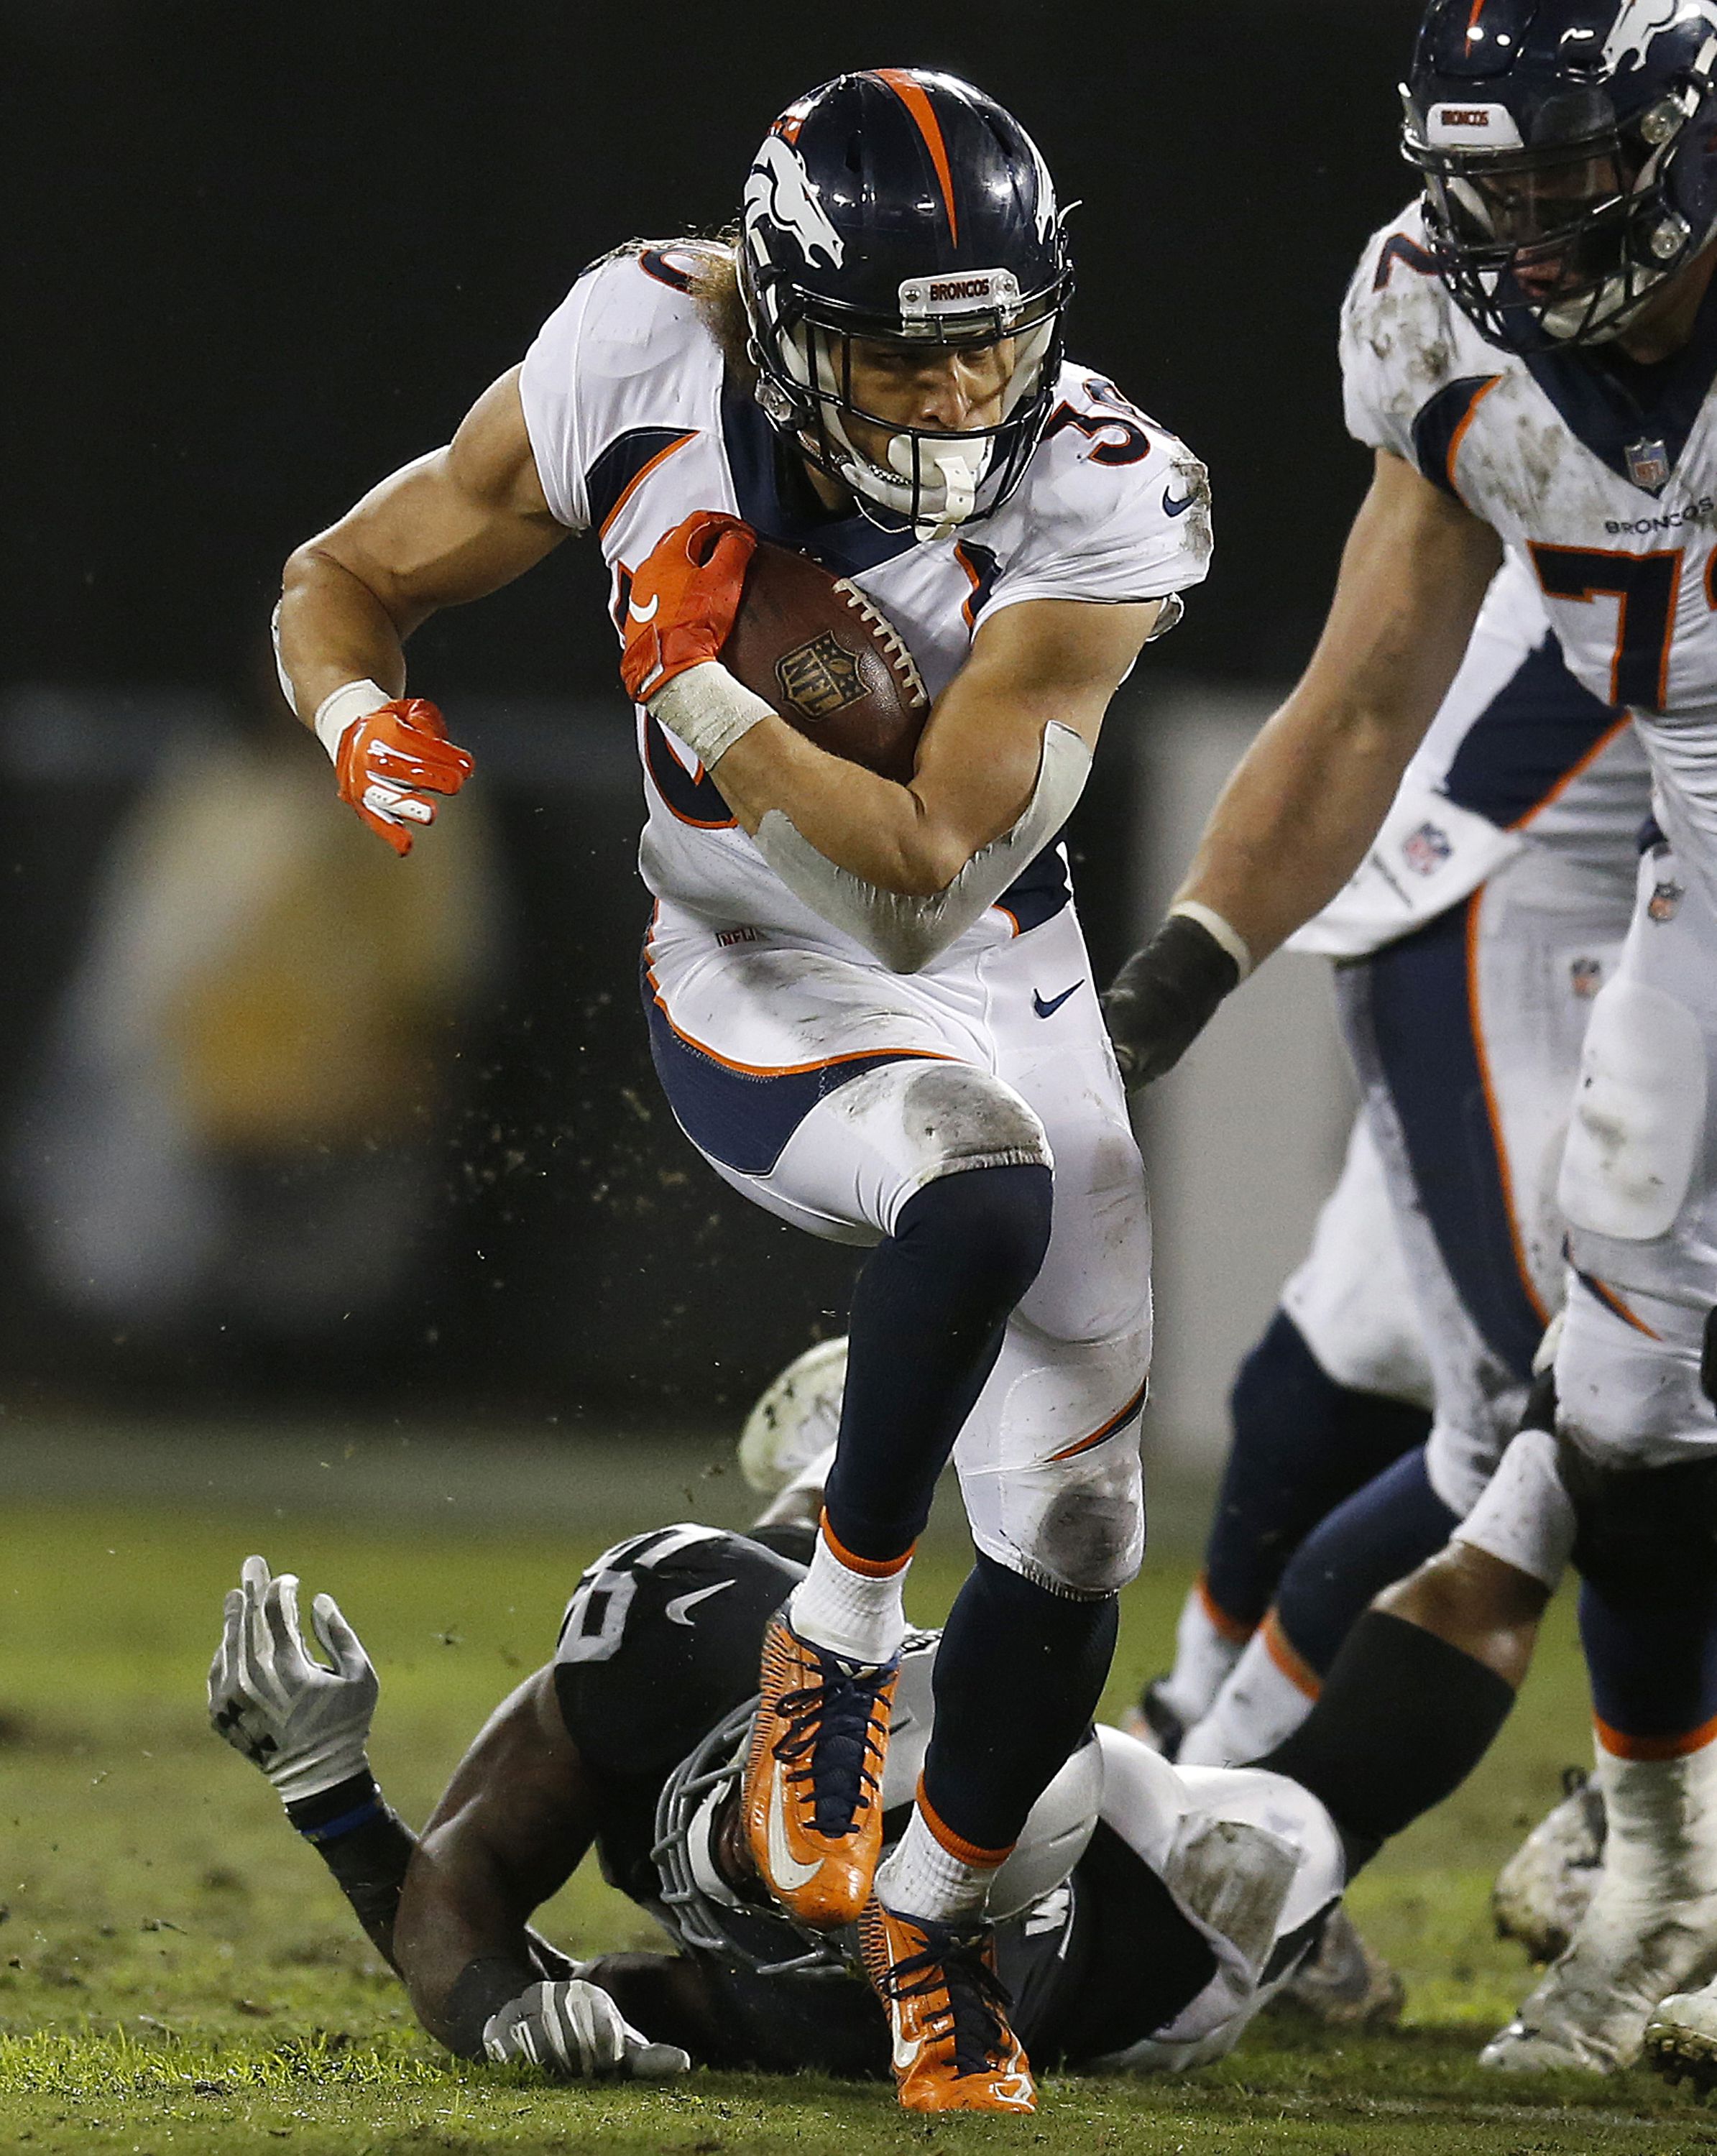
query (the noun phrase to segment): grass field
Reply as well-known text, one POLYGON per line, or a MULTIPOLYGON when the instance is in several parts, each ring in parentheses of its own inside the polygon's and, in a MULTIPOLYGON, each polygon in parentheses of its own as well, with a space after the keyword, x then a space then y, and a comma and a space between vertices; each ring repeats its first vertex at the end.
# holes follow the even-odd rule
MULTIPOLYGON (((450 2061, 424 2038, 315 1857, 286 1830, 266 1784, 207 1732, 201 1696, 224 1590, 251 1548, 336 1593, 374 1655, 383 1683, 373 1758, 383 1785, 408 1819, 420 1820, 449 1765, 495 1699, 546 1653, 577 1569, 614 1532, 652 1522, 604 1517, 576 1536, 490 1527, 463 1533, 296 1515, 271 1503, 177 1511, 63 1502, 7 1506, 0 1614, 0 2149, 229 2156, 286 2141, 304 2152, 481 2149, 727 2152, 948 2148, 1000 2141, 1070 2151, 1251 2152, 1559 2152, 1717 2150, 1717 2115, 1640 2072, 1609 2082, 1483 2076, 1472 2058, 1529 1981, 1519 1950, 1491 1937, 1486 1894, 1495 1863, 1555 1794, 1559 1768, 1583 1748, 1583 1695, 1565 1612, 1559 1609, 1529 1691, 1493 1756, 1463 1793, 1385 1856, 1354 1893, 1359 1920, 1408 1980, 1407 2023, 1391 2037, 1337 2042, 1266 2021, 1229 2063, 1178 2082, 1051 2082, 1035 2121, 907 2122, 884 2088, 702 2075, 665 2091, 553 2089, 450 2061)), ((1129 1598, 1114 1703, 1160 1661, 1188 1564, 1157 1556, 1129 1598)), ((548 1907, 543 1928, 575 1951, 648 1942, 648 1924, 591 1874, 548 1907)), ((943 1543, 914 1573, 914 1616, 938 1616, 959 1575, 957 1550, 943 1543)))

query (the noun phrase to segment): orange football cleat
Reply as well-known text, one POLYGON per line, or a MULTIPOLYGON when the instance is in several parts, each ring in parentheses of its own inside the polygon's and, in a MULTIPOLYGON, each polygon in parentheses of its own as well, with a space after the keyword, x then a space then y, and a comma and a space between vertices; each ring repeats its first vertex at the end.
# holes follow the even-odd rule
POLYGON ((1020 2113, 1035 2112, 1035 2088, 1028 2058, 1009 2023, 1010 1995, 995 1970, 992 1933, 984 1927, 964 1929, 892 1913, 873 1896, 860 1919, 860 1942, 866 1974, 883 2005, 890 2023, 892 2063, 901 2107, 913 2112, 981 2111, 1020 2113))
POLYGON ((816 1929, 834 1929, 856 1921, 868 1898, 882 1845, 881 1784, 898 1660, 878 1666, 851 1663, 802 1639, 791 1630, 784 1609, 771 1618, 763 1638, 759 1705, 753 1722, 743 1792, 746 1833, 758 1873, 778 1902, 794 1920, 816 1929))

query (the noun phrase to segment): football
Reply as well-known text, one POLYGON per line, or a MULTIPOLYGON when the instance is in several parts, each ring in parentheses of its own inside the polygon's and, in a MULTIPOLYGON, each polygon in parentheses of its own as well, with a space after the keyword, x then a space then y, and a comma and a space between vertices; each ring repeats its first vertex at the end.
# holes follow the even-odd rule
POLYGON ((861 591, 807 557, 760 540, 748 572, 740 612, 722 654, 729 670, 808 738, 825 750, 897 782, 909 781, 930 703, 915 663, 899 634, 861 591))

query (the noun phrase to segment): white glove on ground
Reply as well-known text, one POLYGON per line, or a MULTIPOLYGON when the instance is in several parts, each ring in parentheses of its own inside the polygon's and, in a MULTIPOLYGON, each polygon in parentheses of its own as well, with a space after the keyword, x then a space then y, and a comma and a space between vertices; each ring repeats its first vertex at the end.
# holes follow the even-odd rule
POLYGON ((330 1671, 311 1657, 301 1638, 296 1575, 273 1577, 261 1556, 251 1556, 243 1564, 240 1586, 225 1597, 224 1634, 208 1676, 208 1708, 213 1729, 261 1769, 285 1803, 317 1795, 368 1768, 367 1741, 378 1691, 377 1676, 357 1636, 327 1594, 318 1594, 311 1605, 316 1634, 334 1666, 330 1671))
POLYGON ((484 2026, 483 2039, 486 2056, 494 2063, 524 2062, 540 2067, 556 2077, 580 2078, 609 2075, 650 2080, 667 2078, 689 2071, 687 2052, 675 2046, 651 2043, 626 2021, 614 2000, 597 1985, 582 1979, 537 1983, 496 2012, 484 2026))

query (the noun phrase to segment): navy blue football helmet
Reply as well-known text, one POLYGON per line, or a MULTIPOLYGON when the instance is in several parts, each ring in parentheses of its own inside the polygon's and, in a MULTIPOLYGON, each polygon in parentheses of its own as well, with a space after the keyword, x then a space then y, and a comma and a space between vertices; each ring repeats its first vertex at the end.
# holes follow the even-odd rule
POLYGON ((1017 486, 1043 429, 1062 355, 1061 322, 1073 279, 1052 182, 1036 144, 1011 116, 978 90, 948 74, 892 69, 845 74, 800 98, 774 124, 748 175, 738 261, 761 405, 774 429, 849 490, 875 521, 930 538, 995 511, 1017 486), (902 426, 864 410, 853 393, 854 341, 925 352, 956 347, 998 349, 1000 390, 985 425, 954 432, 902 426), (883 444, 882 455, 859 446, 865 434, 883 444))
POLYGON ((1625 331, 1648 300, 1707 244, 1717 223, 1717 0, 1430 0, 1406 85, 1404 152, 1426 174, 1426 226, 1438 269, 1451 294, 1488 341, 1519 353, 1606 341, 1625 331))

